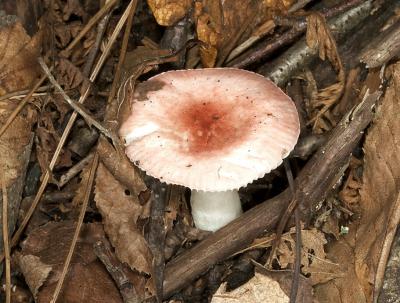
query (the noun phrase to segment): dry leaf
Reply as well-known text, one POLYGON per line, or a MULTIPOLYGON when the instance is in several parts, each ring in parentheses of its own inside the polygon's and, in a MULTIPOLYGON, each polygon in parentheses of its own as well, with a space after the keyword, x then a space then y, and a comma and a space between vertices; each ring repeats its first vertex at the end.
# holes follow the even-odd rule
MULTIPOLYGON (((0 137, 0 171, 7 187, 7 193, 9 208, 9 233, 12 234, 17 219, 26 172, 30 157, 33 140, 32 126, 37 122, 36 112, 30 106, 26 106, 7 129, 0 137)), ((38 74, 38 67, 36 63, 36 58, 39 51, 39 37, 32 39, 26 34, 22 26, 19 22, 6 23, 2 18, 7 18, 2 15, 0 10, 0 95, 13 91, 25 89, 32 85, 38 74)), ((12 100, 4 100, 0 102, 0 127, 2 127, 18 104, 18 103, 12 100)), ((0 237, 0 251, 3 251, 3 237, 1 232, 0 237)))
POLYGON ((371 297, 371 286, 373 285, 376 268, 380 255, 384 238, 388 227, 387 224, 398 195, 400 191, 400 122, 399 118, 400 108, 400 63, 393 65, 393 79, 391 84, 387 91, 380 107, 377 112, 376 119, 373 126, 369 132, 364 145, 365 160, 363 178, 363 185, 360 192, 361 196, 360 206, 362 210, 362 216, 357 232, 357 244, 355 248, 355 265, 358 278, 362 284, 369 302, 371 297))
POLYGON ((204 67, 212 67, 216 65, 217 57, 223 61, 236 45, 245 40, 262 24, 271 19, 273 12, 280 11, 284 11, 294 2, 290 0, 286 1, 277 0, 257 1, 250 0, 236 1, 205 0, 204 1, 195 3, 194 18, 196 25, 197 38, 203 42, 203 46, 200 49, 200 53, 201 61, 204 67))
MULTIPOLYGON (((33 291, 39 287, 36 303, 46 303, 50 301, 62 270, 64 262, 70 247, 76 226, 75 222, 69 221, 64 221, 59 223, 52 222, 31 231, 27 238, 22 245, 21 255, 17 260, 27 282, 33 291), (43 278, 50 267, 51 271, 43 284, 43 278), (34 260, 38 266, 33 266, 36 264, 25 262, 29 260, 34 260)), ((90 302, 122 302, 120 295, 114 283, 102 264, 94 253, 93 248, 94 243, 104 239, 105 235, 101 224, 84 224, 82 228, 75 250, 68 273, 65 279, 62 290, 59 297, 59 301, 65 303, 90 302)))
POLYGON ((319 57, 323 60, 329 60, 337 73, 338 82, 331 85, 318 91, 310 102, 312 118, 314 125, 313 129, 317 133, 330 129, 337 124, 330 116, 328 111, 337 101, 341 96, 343 92, 345 81, 345 73, 337 48, 335 40, 325 19, 320 13, 311 13, 307 18, 307 25, 306 40, 309 47, 318 50, 319 57))
POLYGON ((347 271, 345 276, 334 280, 318 287, 316 293, 322 302, 337 302, 341 303, 354 302, 360 303, 367 302, 372 302, 373 288, 377 266, 385 238, 391 214, 400 190, 400 120, 398 119, 400 110, 400 62, 392 66, 392 80, 386 91, 382 104, 377 110, 376 118, 368 133, 364 145, 364 163, 363 184, 360 191, 361 196, 359 205, 360 211, 360 218, 351 224, 349 234, 345 236, 343 240, 333 244, 329 249, 331 258, 335 261, 340 263, 342 268, 347 271), (330 296, 335 292, 340 293, 340 300, 330 296))
POLYGON ((103 218, 105 230, 109 238, 111 243, 115 248, 116 253, 119 259, 129 265, 131 269, 148 274, 152 273, 152 256, 147 244, 141 232, 138 228, 136 224, 137 219, 141 216, 143 209, 135 195, 126 192, 126 190, 112 175, 105 167, 104 165, 100 164, 97 171, 96 181, 95 198, 96 204, 103 218))
POLYGON ((82 203, 84 199, 86 190, 89 183, 88 182, 90 175, 91 168, 91 164, 90 164, 83 168, 83 169, 80 174, 80 179, 79 186, 75 193, 74 197, 72 201, 72 205, 75 207, 82 204, 82 203))
POLYGON ((252 303, 280 303, 289 302, 289 298, 284 292, 281 288, 278 282, 265 275, 256 272, 254 277, 248 281, 248 282, 234 290, 229 292, 225 292, 226 283, 222 284, 212 298, 211 303, 231 303, 235 302, 252 303))
MULTIPOLYGON (((302 252, 301 256, 302 272, 310 277, 310 283, 314 285, 328 281, 336 277, 344 275, 340 266, 327 258, 324 247, 327 242, 323 233, 315 228, 308 230, 302 230, 302 252)), ((295 239, 294 241, 295 228, 292 228, 289 232, 282 235, 280 244, 276 252, 277 257, 276 258, 281 268, 287 268, 290 264, 294 264, 295 249, 295 239)), ((271 247, 275 239, 276 235, 272 235, 267 237, 255 240, 251 246, 252 247, 271 247)))
POLYGON ((184 17, 187 13, 191 5, 192 1, 188 0, 148 0, 147 2, 151 9, 158 24, 165 26, 169 26, 174 25, 178 21, 184 17))
POLYGON ((43 263, 38 256, 30 255, 23 255, 19 253, 16 253, 15 257, 25 279, 35 299, 37 299, 38 289, 43 285, 52 269, 52 266, 43 263))
POLYGON ((31 38, 27 35, 23 27, 20 22, 13 23, 4 25, 2 19, 7 17, 0 15, 0 96, 13 91, 26 89, 30 87, 33 82, 38 78, 40 70, 37 62, 37 58, 40 53, 40 46, 41 40, 40 33, 31 38))
POLYGON ((66 89, 72 89, 80 87, 86 80, 87 83, 87 80, 82 74, 81 70, 78 68, 67 59, 61 58, 58 63, 56 72, 57 78, 58 83, 64 87, 66 89))

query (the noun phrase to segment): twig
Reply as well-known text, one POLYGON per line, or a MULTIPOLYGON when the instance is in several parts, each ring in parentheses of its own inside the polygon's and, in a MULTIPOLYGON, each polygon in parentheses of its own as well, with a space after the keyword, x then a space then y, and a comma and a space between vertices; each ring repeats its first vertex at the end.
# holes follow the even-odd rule
POLYGON ((94 126, 107 137, 111 139, 114 142, 118 142, 118 140, 114 134, 113 134, 107 129, 99 122, 93 118, 90 114, 85 111, 87 110, 83 108, 81 104, 72 100, 65 92, 61 87, 52 74, 43 59, 39 56, 38 61, 40 65, 50 81, 54 86, 61 94, 66 102, 77 112, 83 117, 89 126, 93 125, 94 126))
MULTIPOLYGON (((258 72, 268 77, 278 85, 282 85, 289 80, 290 77, 313 60, 318 51, 315 49, 310 49, 306 43, 305 39, 301 39, 276 60, 272 63, 267 64, 259 68, 258 72)), ((370 15, 370 13, 373 8, 373 0, 367 0, 360 5, 345 12, 335 19, 328 22, 334 35, 335 39, 339 39, 370 15)))
MULTIPOLYGON (((59 155, 77 117, 77 113, 73 112, 68 122, 57 146, 53 156, 49 164, 49 168, 44 175, 40 186, 34 200, 31 205, 25 216, 18 229, 13 236, 11 242, 11 247, 15 246, 19 240, 33 213, 38 204, 50 178, 50 174, 56 163, 59 155)), ((117 29, 115 29, 108 42, 105 49, 96 65, 97 68, 93 71, 90 77, 90 81, 93 82, 96 78, 101 67, 105 60, 104 57, 107 57, 109 51, 117 38, 118 32, 116 34, 117 29)), ((89 85, 79 99, 78 103, 83 103, 86 99, 89 94, 91 86, 89 85)), ((118 23, 124 23, 126 19, 121 18, 118 23)), ((4 255, 0 255, 0 263, 3 259, 4 255)), ((94 51, 99 51, 95 47, 94 51)))
MULTIPOLYGON (((296 39, 306 31, 307 23, 304 21, 302 21, 297 24, 291 29, 282 34, 281 36, 271 40, 272 41, 267 41, 258 47, 256 49, 242 55, 228 64, 229 67, 243 68, 260 60, 264 59, 275 51, 283 46, 287 45, 292 42, 296 39)), ((321 13, 326 18, 333 17, 343 13, 352 8, 359 5, 365 1, 363 0, 352 0, 344 2, 321 13)))
POLYGON ((306 5, 312 1, 314 0, 299 0, 289 8, 288 12, 291 13, 296 12, 296 11, 301 9, 305 7, 306 5))
POLYGON ((45 76, 47 75, 43 75, 29 92, 13 111, 1 128, 0 131, 0 137, 1 137, 11 124, 12 122, 19 113, 27 103, 30 99, 35 91, 37 90, 47 77, 45 76))
MULTIPOLYGON (((295 261, 294 268, 292 283, 290 295, 290 303, 296 303, 296 301, 298 290, 300 277, 301 257, 302 246, 301 233, 300 217, 298 209, 296 207, 295 212, 296 239, 295 261)), ((284 162, 285 170, 287 177, 291 194, 294 195, 294 181, 292 171, 290 167, 289 159, 285 159, 284 162)), ((275 242, 279 244, 279 239, 281 238, 277 235, 275 242)), ((271 255, 275 254, 271 250, 271 255)))
MULTIPOLYGON (((17 98, 24 98, 30 93, 32 89, 26 89, 24 90, 14 91, 10 93, 3 95, 0 97, 0 101, 17 98)), ((38 93, 33 93, 32 96, 41 95, 43 94, 41 93, 47 94, 46 92, 49 88, 50 87, 46 85, 44 86, 38 87, 35 91, 38 93)), ((47 77, 44 77, 44 81, 47 77)), ((20 101, 23 102, 23 101, 24 100, 20 101)))
POLYGON ((367 48, 364 50, 360 56, 360 61, 366 63, 367 68, 373 68, 378 67, 384 64, 389 61, 394 57, 400 55, 400 21, 398 21, 388 29, 374 39, 369 43, 367 48))
MULTIPOLYGON (((250 243, 253 239, 266 230, 273 229, 290 201, 290 192, 287 190, 279 195, 251 209, 235 220, 211 235, 190 249, 184 252, 167 264, 165 271, 164 292, 164 298, 167 298, 176 291, 192 281, 214 264, 223 260, 250 243)), ((371 122, 373 115, 373 106, 382 93, 378 91, 369 95, 355 108, 350 111, 335 128, 326 144, 319 149, 304 167, 295 181, 295 196, 299 203, 300 210, 304 209, 303 213, 307 213, 313 207, 326 197, 332 187, 336 183, 348 161, 349 156, 352 152, 362 136, 363 131, 371 122)))
POLYGON ((165 244, 165 229, 164 214, 168 187, 166 183, 163 183, 153 178, 152 187, 151 210, 150 215, 148 239, 148 244, 153 256, 153 279, 155 280, 156 288, 156 294, 157 302, 162 302, 165 260, 164 256, 165 244))
POLYGON ((108 242, 99 241, 94 244, 94 251, 97 256, 104 265, 111 276, 115 282, 121 294, 124 303, 140 303, 141 301, 137 294, 132 281, 130 280, 125 271, 124 264, 121 263, 111 250, 108 242))
POLYGON ((248 17, 240 27, 239 31, 229 40, 227 44, 222 50, 221 54, 219 54, 218 59, 216 65, 216 67, 221 67, 227 59, 228 55, 230 55, 233 51, 237 43, 249 26, 254 20, 258 13, 260 13, 256 9, 252 14, 252 15, 248 17))
POLYGON ((2 178, 2 227, 4 247, 5 263, 6 286, 5 293, 6 291, 6 303, 11 303, 11 280, 10 257, 9 235, 8 230, 8 201, 7 190, 4 175, 3 173, 2 178))
POLYGON ((113 6, 119 1, 117 0, 109 0, 111 1, 106 1, 105 5, 92 17, 81 31, 68 46, 65 50, 65 51, 69 51, 76 46, 76 45, 86 34, 99 19, 113 6))
POLYGON ((98 165, 98 160, 99 158, 97 154, 95 154, 91 166, 88 180, 86 185, 84 198, 82 202, 82 205, 77 224, 71 245, 66 259, 64 265, 63 269, 52 297, 51 303, 56 303, 59 295, 69 267, 75 248, 79 235, 81 229, 88 204, 92 188, 96 170, 98 165))
POLYGON ((83 168, 87 166, 92 159, 93 157, 93 153, 91 153, 88 155, 72 167, 64 174, 60 177, 60 181, 57 184, 57 186, 61 188, 62 187, 66 184, 81 171, 82 171, 83 168))

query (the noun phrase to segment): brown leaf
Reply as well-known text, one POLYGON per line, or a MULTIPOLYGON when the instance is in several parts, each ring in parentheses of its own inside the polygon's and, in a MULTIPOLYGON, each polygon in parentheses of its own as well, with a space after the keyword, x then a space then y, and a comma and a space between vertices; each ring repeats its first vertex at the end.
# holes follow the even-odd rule
POLYGON ((29 88, 33 82, 39 75, 40 70, 37 62, 37 58, 40 53, 41 36, 38 34, 31 38, 27 35, 23 27, 20 22, 11 23, 11 24, 3 23, 2 18, 7 18, 0 15, 0 96, 10 92, 29 88))
POLYGON ((204 1, 195 3, 194 18, 196 25, 197 38, 204 43, 200 50, 201 61, 204 67, 213 67, 216 63, 217 57, 224 59, 235 46, 249 37, 254 30, 260 25, 270 19, 273 11, 280 10, 284 10, 294 2, 292 1, 271 0, 267 1, 255 1, 249 0, 237 1, 205 0, 204 1))
MULTIPOLYGON (((30 158, 33 140, 32 128, 37 119, 36 111, 27 105, 16 118, 12 122, 6 131, 0 136, 0 170, 6 184, 9 209, 9 234, 13 231, 16 223, 25 179, 25 175, 30 158)), ((19 22, 12 23, 8 23, 3 20, 4 16, 0 13, 0 95, 12 91, 25 89, 31 86, 38 74, 38 70, 36 62, 36 57, 39 52, 39 36, 33 39, 28 36, 19 22)), ((0 128, 4 125, 18 103, 12 100, 4 100, 0 102, 0 128)), ((0 251, 3 251, 3 237, 1 232, 0 237, 0 251)))
POLYGON ((72 205, 76 207, 76 206, 81 205, 84 199, 85 193, 86 192, 89 178, 90 175, 91 165, 89 164, 81 171, 80 176, 80 181, 79 186, 75 193, 75 195, 72 201, 72 205))
POLYGON ((226 293, 225 286, 226 288, 226 283, 221 284, 219 288, 212 298, 211 302, 214 303, 246 302, 250 303, 259 302, 280 303, 289 302, 289 298, 281 288, 278 282, 267 276, 256 272, 254 277, 248 281, 248 282, 234 290, 226 293))
POLYGON ((131 269, 148 274, 152 273, 152 255, 142 234, 136 224, 137 219, 141 216, 143 209, 135 195, 128 194, 125 188, 114 178, 104 165, 100 164, 97 171, 96 181, 95 198, 96 204, 103 218, 104 222, 105 230, 109 238, 111 243, 115 248, 116 253, 119 259, 129 265, 131 269))
POLYGON ((38 289, 43 285, 52 269, 52 266, 43 263, 38 256, 30 255, 23 255, 17 252, 15 256, 20 269, 22 272, 29 287, 35 299, 37 299, 38 289))
POLYGON ((393 65, 393 77, 391 85, 387 90, 381 106, 377 112, 376 119, 373 126, 369 132, 364 145, 365 161, 363 179, 363 185, 360 192, 361 196, 360 206, 362 209, 362 216, 357 232, 357 244, 355 248, 355 267, 358 278, 363 285, 364 291, 368 298, 371 298, 371 287, 374 283, 373 279, 382 248, 382 244, 388 227, 388 222, 398 195, 400 191, 400 122, 399 118, 400 106, 400 63, 393 65))
POLYGON ((391 216, 400 188, 400 122, 398 118, 400 110, 400 62, 391 67, 392 71, 392 80, 378 109, 374 123, 369 131, 364 144, 364 163, 363 182, 360 192, 361 197, 359 205, 360 211, 359 219, 351 224, 349 234, 340 241, 331 245, 329 255, 335 262, 339 262, 346 271, 345 277, 336 279, 317 288, 317 296, 324 302, 362 302, 372 302, 373 289, 377 266, 379 261, 391 216), (340 301, 330 297, 335 292, 340 293, 340 301))
POLYGON ((58 63, 57 70, 57 79, 58 83, 68 89, 72 89, 80 87, 83 82, 87 81, 87 80, 82 74, 82 73, 79 68, 78 68, 67 59, 61 58, 58 63))
POLYGON ((147 2, 151 9, 158 24, 165 26, 169 26, 174 25, 178 21, 184 17, 187 13, 191 5, 192 1, 188 0, 148 0, 147 2))
POLYGON ((345 81, 345 73, 337 48, 335 40, 325 19, 320 13, 311 13, 307 18, 307 25, 306 40, 309 47, 317 50, 320 58, 324 60, 328 59, 337 73, 338 82, 331 85, 318 91, 310 102, 311 107, 312 119, 314 123, 314 131, 318 133, 322 132, 324 130, 328 130, 337 124, 330 118, 328 110, 332 107, 341 96, 343 92, 345 81))
MULTIPOLYGON (((50 273, 37 294, 37 302, 41 303, 50 302, 52 296, 62 270, 65 259, 69 250, 76 225, 73 221, 64 221, 59 223, 52 222, 31 231, 27 238, 22 245, 21 256, 18 261, 28 285, 35 290, 43 281, 44 274, 48 268, 52 269, 50 273), (34 260, 39 266, 33 266, 35 264, 24 262, 28 260, 34 260)), ((93 244, 98 241, 104 239, 105 235, 101 224, 85 224, 82 228, 66 279, 65 279, 61 293, 58 301, 66 303, 89 302, 122 302, 119 292, 102 264, 94 253, 93 248, 93 244)))

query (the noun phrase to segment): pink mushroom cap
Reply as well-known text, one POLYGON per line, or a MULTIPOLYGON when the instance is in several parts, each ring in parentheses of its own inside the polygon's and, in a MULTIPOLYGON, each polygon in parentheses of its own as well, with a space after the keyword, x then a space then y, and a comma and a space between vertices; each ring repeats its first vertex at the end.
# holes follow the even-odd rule
POLYGON ((244 70, 229 68, 204 69, 171 71, 160 74, 136 86, 133 98, 129 99, 131 112, 120 128, 120 136, 126 141, 126 153, 129 159, 148 174, 170 184, 176 184, 203 191, 223 191, 237 189, 261 177, 280 165, 296 144, 300 130, 297 110, 292 100, 271 81, 258 74, 244 70))

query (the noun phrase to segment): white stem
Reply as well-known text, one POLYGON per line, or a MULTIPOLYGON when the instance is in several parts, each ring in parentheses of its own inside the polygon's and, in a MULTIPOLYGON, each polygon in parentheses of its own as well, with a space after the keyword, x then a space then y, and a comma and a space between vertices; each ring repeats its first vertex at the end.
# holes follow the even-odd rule
POLYGON ((192 217, 197 228, 208 231, 215 231, 224 226, 242 214, 242 209, 238 191, 210 192, 192 190, 191 197, 192 217))

